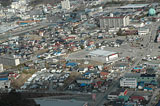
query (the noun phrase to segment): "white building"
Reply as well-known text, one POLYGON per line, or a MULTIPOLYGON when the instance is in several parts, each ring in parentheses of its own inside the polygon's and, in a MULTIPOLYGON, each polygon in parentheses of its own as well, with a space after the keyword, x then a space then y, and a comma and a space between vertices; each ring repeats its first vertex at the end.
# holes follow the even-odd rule
POLYGON ((0 72, 3 72, 3 64, 0 64, 0 72))
POLYGON ((6 56, 0 56, 0 63, 7 66, 16 66, 20 64, 20 62, 19 58, 17 58, 6 56))
POLYGON ((120 86, 123 87, 136 88, 137 86, 137 79, 135 78, 121 78, 120 81, 120 86))
POLYGON ((25 12, 27 9, 27 7, 22 5, 20 9, 18 9, 22 12, 25 12))
POLYGON ((1 79, 0 77, 0 89, 9 88, 10 88, 10 81, 6 79, 1 79))
POLYGON ((16 9, 18 9, 22 6, 18 3, 20 2, 12 2, 11 7, 11 8, 16 9))
POLYGON ((107 100, 108 98, 108 100, 113 101, 117 99, 118 99, 119 93, 120 92, 111 92, 108 96, 107 100))
POLYGON ((19 0, 19 4, 22 5, 26 5, 27 3, 27 1, 25 0, 19 0))
POLYGON ((70 1, 68 0, 63 0, 65 1, 61 1, 61 3, 62 9, 67 10, 71 9, 70 8, 70 1))
POLYGON ((147 35, 149 33, 149 29, 147 28, 139 28, 138 31, 138 35, 147 35))
POLYGON ((134 22, 129 24, 131 25, 129 26, 134 26, 136 28, 140 28, 145 26, 146 25, 142 22, 136 23, 138 22, 134 22))
POLYGON ((11 8, 8 8, 8 12, 15 13, 15 9, 11 8))
POLYGON ((98 49, 99 50, 95 50, 89 53, 88 56, 92 59, 100 61, 111 61, 117 59, 119 56, 117 52, 114 52, 102 50, 98 49))
POLYGON ((8 74, 0 74, 0 89, 9 88, 10 88, 10 84, 11 82, 8 78, 8 74))
POLYGON ((117 28, 124 27, 128 25, 129 25, 129 16, 124 16, 114 17, 112 13, 111 16, 107 17, 101 17, 100 20, 100 27, 103 28, 117 28))

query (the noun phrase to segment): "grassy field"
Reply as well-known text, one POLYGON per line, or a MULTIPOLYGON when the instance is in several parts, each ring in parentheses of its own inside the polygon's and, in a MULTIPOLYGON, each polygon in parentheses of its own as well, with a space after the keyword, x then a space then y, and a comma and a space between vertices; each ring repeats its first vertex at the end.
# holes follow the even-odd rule
POLYGON ((24 81, 28 81, 26 80, 32 76, 32 74, 28 74, 22 73, 19 78, 18 78, 14 80, 12 80, 11 86, 14 88, 21 88, 19 87, 24 86, 22 85, 26 82, 24 81))

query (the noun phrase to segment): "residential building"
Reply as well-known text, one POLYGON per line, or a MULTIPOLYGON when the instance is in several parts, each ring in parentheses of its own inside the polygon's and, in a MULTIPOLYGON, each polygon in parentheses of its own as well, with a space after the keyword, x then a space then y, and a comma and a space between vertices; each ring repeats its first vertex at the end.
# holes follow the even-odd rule
POLYGON ((140 79, 139 77, 138 82, 150 83, 155 84, 153 83, 157 83, 156 74, 141 74, 140 79))
POLYGON ((7 79, 9 78, 0 78, 0 88, 4 88, 2 89, 6 88, 10 88, 10 80, 7 79))
POLYGON ((10 88, 10 83, 11 83, 9 79, 8 78, 8 74, 2 73, 0 75, 0 89, 9 88, 10 88))
POLYGON ((24 5, 28 4, 27 3, 27 0, 19 0, 19 4, 24 5))
POLYGON ((141 101, 145 100, 146 99, 142 96, 131 96, 131 100, 134 101, 138 102, 141 101))
POLYGON ((0 72, 3 72, 3 64, 0 64, 0 72))
POLYGON ((107 77, 109 73, 107 72, 102 72, 104 71, 100 72, 100 77, 103 79, 107 79, 107 77))
POLYGON ((116 70, 117 69, 121 71, 125 70, 129 65, 128 63, 117 63, 115 64, 114 64, 112 68, 116 70))
POLYGON ((145 35, 149 33, 149 29, 147 28, 139 28, 138 31, 138 35, 145 35))
POLYGON ((70 1, 68 0, 63 0, 65 1, 61 1, 62 9, 67 10, 71 9, 70 8, 70 1))
POLYGON ((126 87, 124 86, 133 87, 137 86, 136 83, 144 83, 145 85, 145 83, 149 84, 147 83, 152 84, 157 84, 157 79, 155 74, 147 74, 133 73, 126 73, 122 79, 120 80, 121 84, 119 85, 126 87), (124 84, 125 82, 125 86, 124 84), (132 84, 134 85, 131 85, 132 84))
POLYGON ((118 16, 120 17, 115 16, 115 17, 112 15, 108 17, 101 17, 100 20, 100 26, 102 29, 107 28, 117 28, 124 27, 128 25, 129 25, 129 16, 118 16))
POLYGON ((11 8, 18 9, 22 6, 17 2, 12 2, 11 7, 11 8))
POLYGON ((127 101, 129 102, 125 102, 125 106, 137 106, 137 103, 132 101, 127 101))
POLYGON ((138 79, 139 78, 141 74, 139 73, 125 73, 124 78, 134 78, 138 79))
POLYGON ((76 83, 83 84, 91 84, 93 81, 93 79, 80 78, 76 80, 78 82, 76 83))
POLYGON ((108 96, 108 100, 114 101, 114 100, 118 99, 119 93, 120 92, 111 92, 108 96))
POLYGON ((16 58, 8 56, 0 56, 0 63, 7 66, 16 66, 20 64, 20 62, 19 58, 16 58))
POLYGON ((126 95, 128 91, 127 89, 117 89, 116 92, 112 92, 108 95, 108 99, 112 101, 119 99, 118 98, 126 95))
POLYGON ((88 68, 80 68, 79 67, 78 72, 82 73, 86 73, 84 72, 88 71, 88 68))
POLYGON ((160 42, 160 34, 159 32, 156 40, 158 42, 160 42))
POLYGON ((137 86, 137 79, 135 78, 121 78, 120 81, 120 86, 123 87, 136 88, 137 86))
POLYGON ((83 76, 86 78, 92 78, 90 77, 95 78, 99 77, 99 73, 97 73, 97 70, 93 70, 91 71, 87 71, 83 76))
MULTIPOLYGON (((149 4, 128 4, 120 7, 120 9, 144 9, 147 8, 149 6, 149 4)), ((130 1, 136 1, 136 0, 130 0, 130 1)), ((125 1, 126 2, 126 0, 121 0, 121 1, 125 1)), ((129 0, 128 0, 129 1, 129 0)))

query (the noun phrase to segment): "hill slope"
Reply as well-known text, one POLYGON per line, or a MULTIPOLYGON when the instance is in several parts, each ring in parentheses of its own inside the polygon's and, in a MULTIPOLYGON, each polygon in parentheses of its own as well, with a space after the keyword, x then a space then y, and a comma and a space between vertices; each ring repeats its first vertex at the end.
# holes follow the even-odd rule
POLYGON ((12 1, 13 0, 0 0, 0 3, 3 4, 1 5, 5 7, 10 5, 12 1))

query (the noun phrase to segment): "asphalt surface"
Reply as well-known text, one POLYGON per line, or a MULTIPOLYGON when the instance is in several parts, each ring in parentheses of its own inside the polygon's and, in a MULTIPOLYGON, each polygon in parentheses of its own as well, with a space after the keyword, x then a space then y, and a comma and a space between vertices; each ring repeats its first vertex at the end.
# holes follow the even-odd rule
POLYGON ((152 102, 154 101, 155 96, 159 94, 160 90, 160 89, 156 89, 153 93, 153 94, 149 102, 146 106, 152 106, 152 102))

